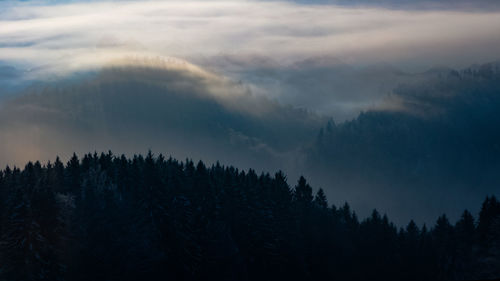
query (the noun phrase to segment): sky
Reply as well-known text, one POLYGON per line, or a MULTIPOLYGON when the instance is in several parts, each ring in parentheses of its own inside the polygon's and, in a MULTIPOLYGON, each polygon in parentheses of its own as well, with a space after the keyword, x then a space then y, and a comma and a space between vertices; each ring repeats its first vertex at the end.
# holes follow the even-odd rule
POLYGON ((403 69, 419 71, 435 66, 465 67, 475 63, 497 60, 500 41, 500 12, 487 10, 445 9, 425 10, 383 7, 320 5, 288 2, 228 1, 190 1, 165 1, 63 2, 25 1, 21 2, 5 1, 0 2, 0 60, 3 64, 33 68, 41 67, 52 74, 97 67, 108 61, 125 56, 156 56, 181 58, 191 61, 222 55, 244 57, 261 56, 273 58, 276 63, 285 65, 308 58, 322 56, 335 57, 350 65, 368 65, 378 63, 389 63, 403 69))

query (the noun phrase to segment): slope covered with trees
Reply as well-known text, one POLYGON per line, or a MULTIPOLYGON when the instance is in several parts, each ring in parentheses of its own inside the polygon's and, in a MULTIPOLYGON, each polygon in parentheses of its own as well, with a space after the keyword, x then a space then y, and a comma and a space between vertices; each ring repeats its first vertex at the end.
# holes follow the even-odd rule
POLYGON ((351 189, 332 189, 329 194, 351 199, 365 197, 365 201, 389 202, 386 210, 405 210, 410 213, 416 210, 410 217, 415 217, 423 212, 417 207, 427 203, 429 213, 437 212, 436 205, 441 212, 458 212, 457 208, 472 208, 483 200, 485 194, 498 192, 500 163, 500 117, 498 113, 500 106, 500 63, 491 63, 458 71, 447 69, 434 69, 425 82, 400 85, 386 102, 383 108, 374 109, 361 113, 356 119, 336 124, 332 120, 318 133, 315 144, 307 150, 307 159, 304 169, 309 171, 312 179, 322 176, 341 187, 350 186, 351 189), (409 207, 396 204, 410 200, 417 203, 409 207))
POLYGON ((74 152, 82 154, 88 151, 106 151, 110 149, 124 154, 145 153, 149 148, 158 151, 167 151, 178 158, 193 157, 207 161, 236 164, 241 167, 256 167, 272 170, 283 167, 284 159, 292 158, 291 153, 310 139, 326 120, 307 111, 281 105, 265 97, 253 94, 244 86, 185 62, 146 58, 142 59, 129 59, 106 65, 96 73, 75 74, 68 78, 36 84, 0 103, 0 166, 14 163, 22 165, 32 159, 49 160, 58 155, 66 159, 74 152))
POLYGON ((257 175, 253 170, 244 171, 216 164, 210 167, 187 160, 183 162, 149 154, 145 156, 138 155, 130 159, 106 154, 86 154, 80 161, 75 155, 65 166, 58 158, 53 164, 28 163, 23 169, 6 167, 0 174, 0 280, 312 280, 463 280, 500 277, 500 202, 493 196, 485 199, 477 221, 467 210, 456 224, 452 224, 444 214, 434 225, 420 227, 412 221, 400 229, 375 210, 371 216, 361 221, 347 203, 340 207, 330 206, 322 189, 315 192, 302 176, 292 189, 283 173, 257 175))

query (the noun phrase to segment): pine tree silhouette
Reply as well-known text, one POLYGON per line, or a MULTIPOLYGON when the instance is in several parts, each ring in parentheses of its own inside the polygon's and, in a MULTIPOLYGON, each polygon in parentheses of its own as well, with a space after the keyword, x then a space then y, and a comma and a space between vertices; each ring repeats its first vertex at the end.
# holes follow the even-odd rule
POLYGON ((282 171, 272 175, 264 173, 259 175, 253 170, 244 171, 218 164, 208 167, 200 161, 196 165, 189 159, 182 162, 149 152, 146 156, 136 155, 130 159, 109 153, 87 154, 80 159, 74 154, 65 166, 58 157, 53 164, 28 163, 23 170, 7 167, 0 174, 0 280, 163 280, 169 278, 179 280, 317 280, 328 279, 351 280, 448 280, 498 277, 500 256, 500 205, 494 196, 487 197, 483 204, 477 225, 472 214, 466 210, 454 226, 445 215, 439 217, 434 228, 420 227, 413 221, 399 229, 377 210, 360 222, 356 214, 346 202, 342 207, 329 206, 324 190, 318 189, 316 194, 303 176, 292 189, 282 171))

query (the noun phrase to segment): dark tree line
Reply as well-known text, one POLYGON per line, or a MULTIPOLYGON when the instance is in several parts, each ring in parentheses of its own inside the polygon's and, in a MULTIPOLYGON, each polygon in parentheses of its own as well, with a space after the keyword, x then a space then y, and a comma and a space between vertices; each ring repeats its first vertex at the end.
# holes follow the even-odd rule
POLYGON ((302 176, 293 189, 280 171, 273 176, 219 165, 207 167, 201 162, 195 164, 189 160, 182 162, 161 156, 116 157, 109 154, 87 154, 80 160, 75 156, 65 165, 59 160, 42 166, 39 162, 29 163, 23 169, 6 167, 0 174, 0 280, 293 280, 464 280, 500 277, 500 203, 493 195, 484 201, 478 221, 466 210, 456 224, 452 225, 445 215, 439 217, 435 225, 419 228, 412 220, 406 227, 398 228, 375 210, 369 218, 360 221, 347 203, 342 207, 330 206, 322 189, 315 193, 302 176))

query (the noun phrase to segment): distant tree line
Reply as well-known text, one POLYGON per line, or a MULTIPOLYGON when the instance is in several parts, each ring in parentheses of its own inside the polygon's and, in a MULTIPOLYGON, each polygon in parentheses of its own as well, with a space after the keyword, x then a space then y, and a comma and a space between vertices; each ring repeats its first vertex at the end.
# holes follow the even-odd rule
POLYGON ((6 167, 0 174, 0 280, 301 280, 468 280, 500 277, 500 202, 493 196, 485 198, 477 221, 467 210, 455 225, 443 214, 433 226, 420 228, 412 221, 400 229, 375 210, 369 218, 360 221, 348 204, 338 207, 329 205, 322 189, 315 192, 302 176, 292 189, 283 173, 258 175, 254 170, 244 171, 216 164, 210 167, 187 160, 183 162, 149 154, 145 156, 138 155, 130 159, 107 154, 86 154, 80 161, 75 154, 65 166, 59 159, 49 164, 29 163, 23 169, 6 167))
POLYGON ((446 189, 461 187, 479 186, 483 190, 496 190, 500 184, 500 149, 499 145, 500 139, 500 117, 498 113, 500 106, 500 64, 485 64, 476 69, 470 68, 460 72, 452 70, 443 72, 424 83, 403 85, 397 87, 386 102, 397 109, 391 110, 372 109, 361 113, 354 120, 338 123, 330 121, 320 130, 315 141, 308 150, 307 163, 304 167, 311 170, 313 175, 330 174, 332 179, 342 182, 347 178, 362 178, 370 183, 377 182, 384 185, 428 187, 446 189))

